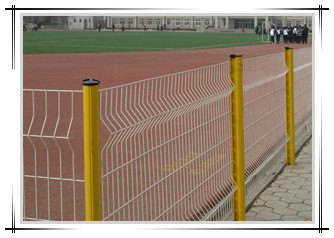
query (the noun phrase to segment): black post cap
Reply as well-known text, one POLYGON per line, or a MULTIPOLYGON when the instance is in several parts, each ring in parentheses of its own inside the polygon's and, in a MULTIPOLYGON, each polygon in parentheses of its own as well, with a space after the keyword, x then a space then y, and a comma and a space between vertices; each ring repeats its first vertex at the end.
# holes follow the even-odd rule
POLYGON ((294 48, 289 47, 285 47, 286 50, 292 49, 294 48))
POLYGON ((243 55, 232 54, 228 57, 232 58, 241 57, 243 55))
POLYGON ((101 84, 99 83, 101 82, 95 79, 84 79, 82 84, 85 86, 93 86, 101 84))

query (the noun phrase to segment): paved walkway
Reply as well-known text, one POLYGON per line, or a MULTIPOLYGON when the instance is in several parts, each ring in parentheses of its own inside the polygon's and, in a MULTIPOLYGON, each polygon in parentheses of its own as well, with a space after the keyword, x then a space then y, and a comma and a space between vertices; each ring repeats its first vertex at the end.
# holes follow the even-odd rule
POLYGON ((312 137, 304 146, 296 158, 296 162, 295 166, 286 166, 281 173, 257 198, 246 214, 246 221, 297 221, 312 220, 312 137))

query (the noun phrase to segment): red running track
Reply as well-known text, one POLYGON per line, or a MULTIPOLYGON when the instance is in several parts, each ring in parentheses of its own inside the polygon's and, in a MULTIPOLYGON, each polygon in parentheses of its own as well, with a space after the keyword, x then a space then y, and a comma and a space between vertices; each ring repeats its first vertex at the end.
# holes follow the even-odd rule
POLYGON ((23 55, 23 88, 46 89, 82 89, 82 80, 88 78, 94 78, 101 81, 101 88, 106 88, 138 81, 144 79, 173 73, 228 61, 230 54, 241 54, 244 58, 248 58, 276 53, 284 51, 284 47, 289 46, 295 49, 311 45, 310 41, 308 45, 296 44, 271 44, 215 49, 154 52, 135 52, 113 53, 94 53, 60 54, 49 54, 23 55))

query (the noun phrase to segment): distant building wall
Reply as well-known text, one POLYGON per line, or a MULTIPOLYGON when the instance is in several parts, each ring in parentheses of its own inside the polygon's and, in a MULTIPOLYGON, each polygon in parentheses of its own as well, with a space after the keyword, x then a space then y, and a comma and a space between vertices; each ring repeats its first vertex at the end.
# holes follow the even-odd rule
POLYGON ((257 26, 261 26, 263 21, 270 21, 276 25, 285 26, 288 24, 295 25, 302 25, 306 24, 309 28, 312 28, 312 16, 108 16, 106 21, 107 23, 107 28, 111 28, 113 24, 116 28, 120 28, 123 24, 125 28, 141 28, 145 27, 155 29, 158 24, 161 24, 170 30, 174 24, 175 28, 194 30, 203 28, 203 26, 209 26, 217 30, 240 29, 240 28, 253 29, 257 26))
POLYGON ((27 30, 31 30, 31 28, 30 27, 35 24, 41 29, 48 30, 67 30, 68 28, 68 17, 66 16, 24 16, 23 19, 24 24, 26 24, 27 28, 27 30))
POLYGON ((248 29, 253 29, 257 26, 261 27, 263 21, 269 21, 279 27, 284 26, 288 26, 305 25, 312 30, 312 16, 93 16, 24 16, 23 19, 26 24, 30 23, 37 24, 40 28, 43 24, 43 29, 75 30, 96 29, 99 23, 102 29, 105 28, 112 28, 112 25, 119 29, 123 24, 126 29, 143 29, 144 25, 149 29, 156 29, 158 25, 163 25, 165 29, 171 30, 175 26, 175 29, 190 30, 201 30, 207 26, 216 31, 229 31, 243 28, 248 29))
POLYGON ((93 17, 81 16, 69 16, 68 19, 68 29, 71 30, 79 30, 94 29, 93 21, 93 17))
POLYGON ((99 23, 102 29, 107 28, 107 17, 105 16, 94 16, 93 19, 93 27, 95 30, 96 28, 97 30, 99 23))

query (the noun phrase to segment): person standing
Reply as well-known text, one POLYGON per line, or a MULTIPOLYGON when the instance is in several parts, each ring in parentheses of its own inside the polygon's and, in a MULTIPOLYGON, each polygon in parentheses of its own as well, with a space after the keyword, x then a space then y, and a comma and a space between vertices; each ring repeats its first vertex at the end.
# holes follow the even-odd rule
POLYGON ((113 33, 115 29, 115 25, 113 24, 112 24, 112 31, 113 33))
POLYGON ((292 34, 292 41, 293 43, 297 41, 297 34, 298 32, 297 27, 296 25, 293 29, 292 34))
POLYGON ((289 27, 288 30, 288 40, 291 44, 292 43, 293 37, 293 31, 292 27, 289 27))
POLYGON ((283 31, 283 37, 284 43, 287 43, 288 41, 288 29, 286 26, 283 31))
POLYGON ((307 27, 305 23, 304 28, 302 34, 302 42, 303 44, 307 44, 308 33, 309 31, 308 27, 307 27))
POLYGON ((281 33, 280 35, 280 29, 276 29, 276 33, 275 31, 276 35, 276 43, 279 44, 280 42, 280 37, 281 33))
POLYGON ((272 27, 269 33, 270 33, 271 43, 274 44, 275 30, 274 26, 272 26, 272 27))
POLYGON ((300 25, 297 30, 297 34, 296 39, 297 44, 300 44, 302 39, 302 32, 303 30, 300 25))

